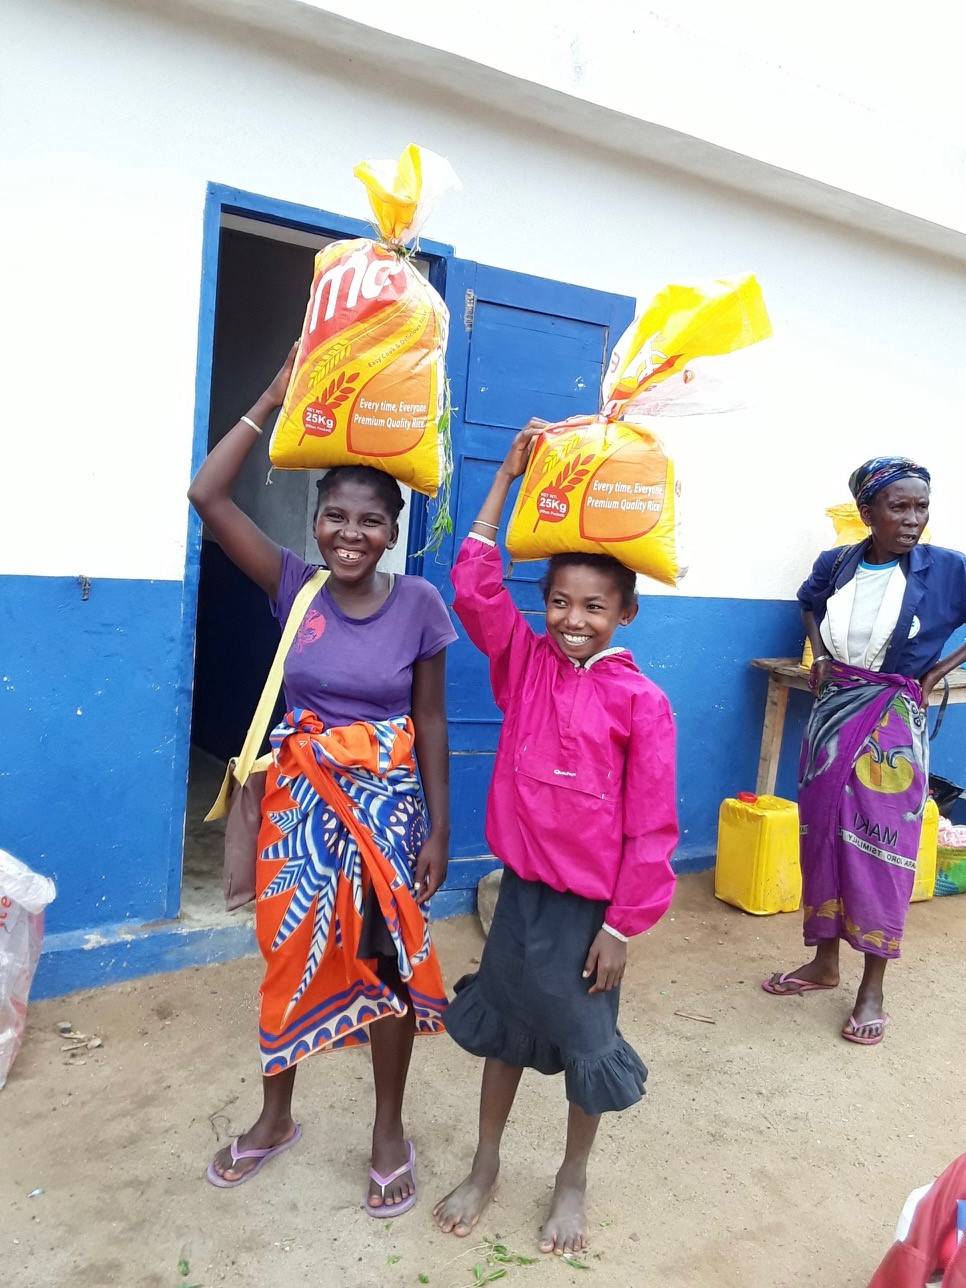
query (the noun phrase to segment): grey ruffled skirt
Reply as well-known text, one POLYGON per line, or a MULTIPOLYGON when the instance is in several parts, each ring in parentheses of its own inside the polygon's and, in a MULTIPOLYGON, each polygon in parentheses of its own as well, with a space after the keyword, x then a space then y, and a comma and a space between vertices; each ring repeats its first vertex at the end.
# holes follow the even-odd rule
POLYGON ((512 1066, 533 1068, 548 1075, 564 1072, 566 1098, 590 1115, 625 1109, 642 1099, 648 1069, 618 1029, 619 989, 593 995, 588 992, 594 980, 581 978, 586 956, 603 923, 605 903, 555 891, 540 882, 524 881, 505 867, 495 913, 478 972, 462 977, 455 985, 456 996, 445 1014, 445 1027, 460 1047, 477 1056, 496 1058, 512 1066))

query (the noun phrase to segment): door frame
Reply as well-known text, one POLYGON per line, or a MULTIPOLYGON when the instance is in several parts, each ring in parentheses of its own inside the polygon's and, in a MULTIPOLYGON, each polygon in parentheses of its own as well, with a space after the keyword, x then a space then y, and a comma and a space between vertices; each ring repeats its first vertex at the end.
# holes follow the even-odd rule
MULTIPOLYGON (((220 183, 208 182, 204 205, 191 470, 192 478, 207 455, 222 215, 232 214, 316 234, 340 237, 371 237, 374 229, 368 222, 322 209, 267 196, 220 183)), ((175 919, 180 912, 193 696, 195 644, 203 526, 197 514, 189 506, 182 591, 177 727, 174 761, 176 795, 172 803, 168 848, 168 872, 164 916, 175 919)), ((418 252, 430 261, 429 282, 444 297, 447 265, 453 256, 452 245, 421 239, 418 252)), ((415 492, 410 505, 409 552, 421 550, 426 529, 426 498, 415 492)), ((407 573, 419 573, 423 564, 419 554, 407 554, 407 573)))

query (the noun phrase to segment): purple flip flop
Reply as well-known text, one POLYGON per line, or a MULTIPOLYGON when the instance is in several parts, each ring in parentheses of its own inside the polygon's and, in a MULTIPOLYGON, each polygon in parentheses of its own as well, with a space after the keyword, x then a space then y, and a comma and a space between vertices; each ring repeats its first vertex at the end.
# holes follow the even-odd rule
POLYGON ((408 1171, 412 1172, 414 1192, 400 1203, 390 1205, 384 1204, 378 1207, 371 1206, 367 1195, 364 1201, 364 1209, 370 1217, 377 1219, 390 1219, 409 1211, 417 1202, 415 1162, 415 1150, 411 1140, 406 1142, 408 1149, 407 1162, 387 1176, 383 1176, 371 1167, 368 1176, 381 1188, 383 1200, 390 1184, 408 1171))
POLYGON ((297 1144, 301 1138, 302 1132, 301 1125, 297 1123, 292 1136, 278 1145, 265 1149, 238 1150, 238 1136, 230 1144, 230 1155, 233 1163, 250 1158, 258 1159, 257 1163, 240 1177, 234 1180, 227 1180, 215 1170, 214 1160, 209 1164, 206 1175, 208 1181, 214 1186, 221 1188, 234 1188, 245 1183, 254 1177, 270 1159, 297 1144))

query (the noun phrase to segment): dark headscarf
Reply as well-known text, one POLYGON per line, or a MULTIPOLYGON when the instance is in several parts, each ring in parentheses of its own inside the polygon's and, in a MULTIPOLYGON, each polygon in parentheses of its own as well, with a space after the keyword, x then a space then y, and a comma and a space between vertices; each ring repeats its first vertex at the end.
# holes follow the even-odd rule
POLYGON ((849 480, 849 487, 858 507, 870 504, 878 493, 892 484, 906 478, 918 478, 930 485, 931 477, 927 469, 908 458, 900 457, 877 457, 869 460, 854 471, 849 480))

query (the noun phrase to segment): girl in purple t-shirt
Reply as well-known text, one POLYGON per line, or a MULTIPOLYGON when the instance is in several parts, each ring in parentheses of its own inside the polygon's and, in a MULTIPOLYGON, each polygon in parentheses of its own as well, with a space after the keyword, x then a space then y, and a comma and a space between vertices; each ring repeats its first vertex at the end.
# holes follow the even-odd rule
MULTIPOLYGON (((403 1130, 402 1103, 414 1034, 441 1032, 445 994, 429 932, 427 902, 446 877, 449 833, 448 754, 444 700, 444 649, 456 636, 437 589, 420 577, 392 577, 376 569, 382 555, 396 544, 402 497, 396 481, 374 469, 353 466, 332 470, 320 481, 314 531, 329 577, 306 611, 284 666, 286 717, 272 735, 273 763, 266 776, 256 878, 256 933, 266 964, 258 1021, 263 1077, 263 1109, 252 1127, 215 1156, 207 1172, 211 1183, 226 1189, 250 1180, 269 1158, 297 1143, 302 1133, 290 1110, 298 1060, 313 1052, 371 1042, 376 1106, 366 1210, 374 1217, 395 1217, 415 1204, 414 1151, 403 1130)), ((316 569, 269 539, 231 500, 232 487, 266 420, 284 399, 295 355, 294 346, 280 372, 255 405, 213 449, 190 487, 189 498, 230 559, 269 594, 276 617, 284 624, 299 591, 316 569)))

